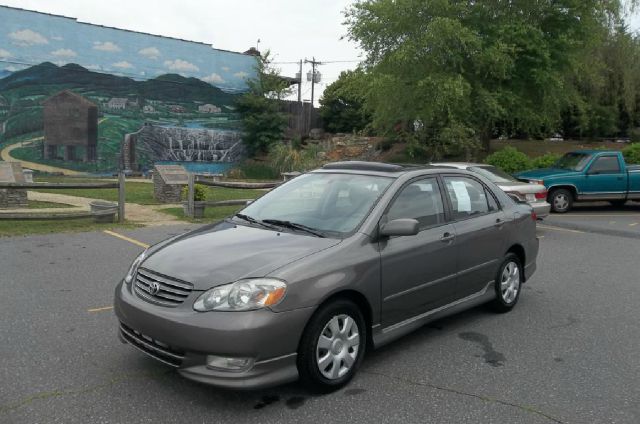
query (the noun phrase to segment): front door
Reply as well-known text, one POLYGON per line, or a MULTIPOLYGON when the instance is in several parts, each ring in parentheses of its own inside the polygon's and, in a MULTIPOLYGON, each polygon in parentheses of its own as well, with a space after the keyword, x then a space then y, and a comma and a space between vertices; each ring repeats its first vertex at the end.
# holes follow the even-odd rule
POLYGON ((446 222, 443 199, 437 177, 417 179, 404 186, 391 204, 381 222, 404 218, 416 219, 420 224, 420 232, 415 236, 393 237, 380 240, 382 284, 382 320, 384 326, 389 326, 452 301, 455 294, 456 252, 456 240, 454 227, 446 222))
POLYGON ((619 159, 618 155, 603 155, 596 158, 592 163, 587 171, 584 179, 580 188, 581 196, 588 199, 622 199, 626 197, 627 185, 627 173, 623 171, 619 159))

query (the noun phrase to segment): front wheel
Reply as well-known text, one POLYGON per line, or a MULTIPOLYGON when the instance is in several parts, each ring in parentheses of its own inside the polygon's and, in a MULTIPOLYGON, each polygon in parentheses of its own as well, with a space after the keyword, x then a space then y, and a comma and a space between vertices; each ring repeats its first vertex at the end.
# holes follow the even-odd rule
POLYGON ((557 213, 564 213, 568 212, 571 208, 573 203, 573 195, 569 190, 565 189, 555 189, 550 193, 549 198, 549 202, 553 211, 557 213))
POLYGON ((310 389, 314 391, 324 393, 336 390, 347 384, 355 374, 362 361, 366 347, 366 330, 365 321, 358 307, 350 301, 341 299, 322 306, 312 317, 305 330, 299 346, 297 364, 301 380, 310 389))
POLYGON ((517 303, 520 295, 523 272, 519 257, 512 253, 508 253, 499 269, 495 282, 496 297, 492 304, 494 310, 501 313, 510 311, 517 303))

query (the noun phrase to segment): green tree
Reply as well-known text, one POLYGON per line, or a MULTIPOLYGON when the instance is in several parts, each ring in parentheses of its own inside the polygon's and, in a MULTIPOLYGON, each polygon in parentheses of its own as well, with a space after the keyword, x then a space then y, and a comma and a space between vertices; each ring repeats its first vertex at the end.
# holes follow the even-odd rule
POLYGON ((284 131, 287 126, 287 117, 281 108, 281 100, 291 92, 288 82, 281 77, 278 69, 273 68, 269 50, 262 56, 257 58, 256 77, 247 81, 248 91, 239 98, 236 103, 237 108, 243 120, 244 140, 250 155, 267 152, 272 145, 282 140, 284 131))
POLYGON ((623 6, 621 0, 565 0, 551 1, 513 0, 509 1, 421 0, 368 0, 355 3, 346 13, 349 37, 358 43, 366 54, 365 68, 368 74, 365 96, 366 107, 373 111, 374 125, 388 129, 400 122, 413 123, 415 139, 424 144, 442 143, 450 132, 469 136, 453 142, 471 145, 478 140, 487 151, 497 128, 507 133, 522 132, 535 135, 558 128, 564 111, 570 107, 584 102, 575 82, 581 80, 581 73, 589 70, 589 60, 594 50, 621 20, 623 6))
POLYGON ((364 108, 364 97, 361 89, 362 80, 365 76, 362 70, 343 71, 337 80, 327 86, 320 100, 320 114, 322 118, 325 129, 331 132, 350 132, 363 130, 369 123, 371 118, 364 108))

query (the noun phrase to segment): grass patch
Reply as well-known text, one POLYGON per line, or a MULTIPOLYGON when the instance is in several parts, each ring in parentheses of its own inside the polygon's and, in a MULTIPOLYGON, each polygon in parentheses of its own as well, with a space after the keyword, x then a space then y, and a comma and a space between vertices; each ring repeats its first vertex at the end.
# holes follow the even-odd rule
MULTIPOLYGON (((145 205, 158 204, 153 195, 153 184, 138 182, 126 182, 125 190, 126 198, 126 202, 132 203, 136 203, 145 205)), ((79 197, 99 199, 115 202, 118 202, 118 189, 58 189, 50 190, 44 189, 35 191, 46 193, 55 193, 79 197)), ((79 179, 67 179, 58 181, 61 182, 106 182, 98 180, 88 181, 83 181, 79 179)), ((42 181, 39 177, 37 181, 42 181)))
MULTIPOLYGON (((233 200, 240 199, 254 199, 264 194, 265 190, 241 189, 217 187, 210 187, 206 186, 206 200, 211 201, 233 200)), ((153 183, 128 180, 125 187, 126 202, 147 205, 153 205, 160 203, 153 198, 153 183)), ((35 190, 39 192, 64 194, 72 196, 99 199, 110 201, 117 202, 118 198, 118 193, 117 189, 90 189, 44 190, 35 190)), ((62 177, 37 177, 35 181, 42 182, 104 182, 106 180, 62 177)))
POLYGON ((0 237, 5 237, 35 234, 45 234, 67 232, 82 232, 108 230, 108 229, 135 228, 141 227, 142 225, 130 223, 121 224, 109 223, 95 223, 92 218, 81 218, 83 219, 63 220, 0 220, 0 237))
POLYGON ((69 204, 50 202, 44 201, 28 200, 28 208, 31 209, 35 209, 58 208, 63 208, 72 207, 72 205, 67 205, 69 204))
POLYGON ((163 212, 174 216, 180 219, 195 223, 212 222, 218 221, 234 214, 245 206, 239 205, 236 206, 205 207, 204 219, 192 219, 185 217, 183 208, 169 208, 160 210, 163 212))

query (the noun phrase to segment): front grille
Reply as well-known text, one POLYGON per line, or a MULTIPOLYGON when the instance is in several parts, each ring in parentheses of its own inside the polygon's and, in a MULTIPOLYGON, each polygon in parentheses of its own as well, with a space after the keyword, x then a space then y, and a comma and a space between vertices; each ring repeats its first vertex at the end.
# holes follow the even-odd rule
POLYGON ((141 297, 146 300, 163 306, 174 307, 184 302, 193 289, 193 285, 189 283, 155 273, 143 268, 137 270, 135 285, 135 292, 141 297))
POLYGON ((145 335, 121 323, 120 326, 121 335, 128 343, 154 358, 166 364, 174 367, 178 367, 181 365, 184 358, 184 352, 175 349, 166 344, 145 335))

